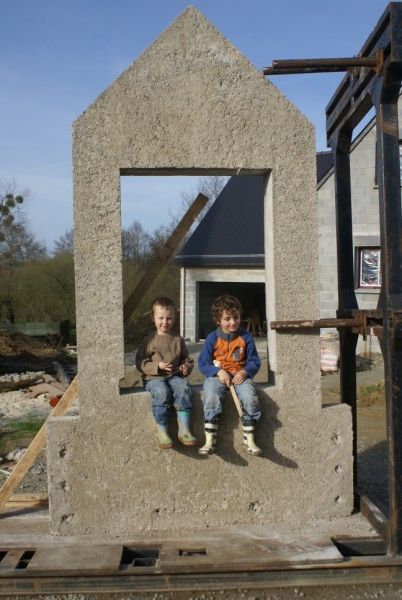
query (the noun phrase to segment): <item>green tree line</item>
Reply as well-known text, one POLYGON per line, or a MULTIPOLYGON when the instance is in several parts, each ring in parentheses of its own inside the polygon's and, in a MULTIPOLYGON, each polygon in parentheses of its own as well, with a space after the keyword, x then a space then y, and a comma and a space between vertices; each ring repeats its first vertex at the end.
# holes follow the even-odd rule
MULTIPOLYGON (((29 193, 17 193, 15 184, 0 183, 0 323, 12 323, 18 321, 54 321, 69 320, 73 328, 75 324, 74 258, 74 237, 72 228, 55 241, 54 249, 51 253, 33 235, 24 215, 23 206, 29 199, 29 193)), ((226 180, 220 177, 210 177, 199 180, 193 194, 182 194, 182 204, 177 214, 171 217, 170 223, 160 227, 152 233, 146 232, 139 221, 135 221, 126 228, 122 228, 122 261, 123 295, 125 300, 134 288, 136 283, 152 261, 155 254, 168 237, 199 191, 208 196, 211 203, 220 192, 226 180)), ((180 269, 171 261, 166 265, 145 296, 126 327, 126 335, 128 343, 137 341, 150 329, 149 308, 152 298, 158 295, 169 295, 179 307, 180 269)))

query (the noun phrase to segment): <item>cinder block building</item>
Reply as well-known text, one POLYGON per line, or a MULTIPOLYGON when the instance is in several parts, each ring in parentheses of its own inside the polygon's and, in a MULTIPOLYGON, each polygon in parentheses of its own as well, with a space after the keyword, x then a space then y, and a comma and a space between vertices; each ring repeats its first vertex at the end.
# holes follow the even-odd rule
MULTIPOLYGON (((236 176, 231 178, 215 202, 176 257, 176 263, 181 266, 181 311, 182 335, 193 341, 204 338, 213 327, 210 312, 211 303, 216 296, 222 293, 232 293, 241 299, 244 309, 244 325, 252 329, 255 334, 264 334, 266 329, 264 257, 264 199, 266 182, 264 176, 236 176)), ((351 171, 353 218, 353 233, 356 295, 360 308, 376 308, 381 284, 378 194, 375 172, 376 136, 375 121, 373 118, 353 141, 351 155, 351 171)), ((319 152, 317 156, 318 244, 320 283, 320 318, 335 317, 337 308, 337 271, 335 209, 335 196, 332 152, 319 152)), ((299 248, 289 248, 289 252, 303 252, 302 242, 299 248)), ((365 350, 361 340, 358 350, 365 350)), ((376 340, 371 340, 378 351, 376 340)))

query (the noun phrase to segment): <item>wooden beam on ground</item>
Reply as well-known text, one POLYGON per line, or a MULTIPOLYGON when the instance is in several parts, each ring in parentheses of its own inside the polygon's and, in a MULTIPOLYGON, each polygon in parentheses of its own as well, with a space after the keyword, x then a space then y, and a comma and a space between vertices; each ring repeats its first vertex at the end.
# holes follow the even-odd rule
POLYGON ((134 289, 125 302, 123 312, 124 323, 128 323, 127 322, 152 284, 160 273, 167 262, 171 258, 195 219, 208 202, 208 198, 200 192, 165 243, 156 255, 154 259, 136 285, 134 289))
POLYGON ((48 494, 40 493, 31 494, 25 493, 18 493, 20 494, 15 494, 10 497, 5 506, 7 509, 12 508, 20 509, 25 508, 33 508, 48 507, 48 494))
POLYGON ((62 415, 74 404, 78 396, 78 377, 75 377, 64 394, 32 441, 24 455, 18 462, 8 478, 5 482, 0 490, 0 511, 3 510, 6 504, 30 468, 34 463, 40 452, 46 444, 47 436, 47 425, 50 418, 62 415))

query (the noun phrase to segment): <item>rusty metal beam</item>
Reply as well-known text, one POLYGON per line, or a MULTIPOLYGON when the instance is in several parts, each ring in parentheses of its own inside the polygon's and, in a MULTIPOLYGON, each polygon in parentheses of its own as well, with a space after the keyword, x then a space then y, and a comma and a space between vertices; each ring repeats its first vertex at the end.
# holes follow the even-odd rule
POLYGON ((365 338, 368 332, 377 334, 373 330, 382 330, 382 311, 377 309, 360 309, 356 308, 347 310, 339 311, 346 315, 342 318, 315 319, 311 320, 306 319, 302 320, 279 320, 270 322, 270 329, 280 331, 278 332, 295 331, 309 329, 334 328, 338 329, 343 328, 349 329, 354 333, 360 334, 365 338))
MULTIPOLYGON (((369 98, 378 79, 379 74, 368 68, 362 68, 357 76, 352 73, 345 75, 331 99, 326 107, 327 123, 327 136, 329 145, 333 134, 346 126, 351 128, 355 127, 370 109, 373 105, 369 98)), ((381 75, 385 73, 387 69, 393 69, 402 59, 402 39, 401 35, 402 7, 402 2, 390 2, 373 31, 363 46, 358 56, 362 58, 372 56, 379 52, 383 52, 381 75)))
POLYGON ((373 69, 379 74, 382 66, 382 53, 377 53, 376 55, 367 57, 337 58, 301 59, 273 60, 271 67, 263 67, 263 75, 297 74, 302 73, 335 72, 342 72, 348 70, 353 70, 365 67, 373 69))
POLYGON ((334 318, 327 319, 307 320, 293 320, 271 321, 270 326, 271 329, 280 331, 309 329, 328 328, 344 328, 359 327, 363 325, 363 319, 361 318, 340 319, 334 318))
MULTIPOLYGON (((377 177, 379 188, 379 203, 380 213, 382 286, 378 307, 386 317, 383 321, 381 347, 384 359, 388 452, 389 522, 387 533, 389 552, 393 555, 402 555, 402 318, 402 223, 399 146, 398 101, 402 76, 402 55, 401 60, 386 71, 385 76, 378 80, 373 90, 373 102, 376 108, 377 150, 377 177)), ((402 33, 402 12, 401 14, 400 30, 402 33)))
MULTIPOLYGON (((22 570, 18 577, 8 576, 0 576, 0 594, 6 597, 26 595, 32 598, 44 594, 105 594, 124 594, 123 598, 146 593, 175 593, 181 597, 188 597, 193 590, 200 592, 225 592, 225 596, 232 598, 239 596, 239 590, 246 592, 255 591, 257 596, 265 591, 270 596, 274 590, 296 587, 302 589, 306 586, 311 595, 311 587, 324 589, 334 587, 334 592, 341 587, 345 595, 349 591, 355 595, 367 593, 368 586, 380 585, 381 594, 393 593, 402 583, 402 566, 399 560, 386 556, 354 556, 338 564, 324 564, 311 566, 304 568, 298 565, 290 569, 288 564, 272 570, 248 571, 232 568, 232 572, 218 572, 175 574, 166 573, 130 574, 123 572, 110 575, 76 575, 64 576, 57 573, 39 575, 31 575, 22 570)), ((336 597, 344 597, 341 591, 336 597)))

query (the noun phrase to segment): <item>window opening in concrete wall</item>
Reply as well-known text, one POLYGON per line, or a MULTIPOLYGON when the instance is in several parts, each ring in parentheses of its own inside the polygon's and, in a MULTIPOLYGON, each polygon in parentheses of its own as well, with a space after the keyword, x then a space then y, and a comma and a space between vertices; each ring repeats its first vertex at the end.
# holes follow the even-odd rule
MULTIPOLYGON (((133 362, 136 349, 142 338, 154 329, 150 313, 150 303, 155 296, 168 296, 175 302, 177 312, 174 330, 180 333, 180 267, 175 263, 174 254, 169 260, 165 260, 164 247, 165 242, 197 195, 201 188, 205 190, 209 184, 211 196, 214 188, 218 189, 219 182, 191 176, 138 176, 134 177, 121 177, 121 223, 123 302, 125 303, 142 277, 151 271, 153 265, 164 265, 147 284, 144 295, 125 325, 125 348, 126 362, 133 362)), ((190 235, 202 214, 196 220, 186 236, 190 235)))
MULTIPOLYGON (((170 260, 159 259, 164 254, 163 245, 199 192, 205 193, 210 199, 208 210, 230 179, 229 174, 209 176, 207 172, 203 176, 140 175, 129 177, 121 177, 121 223, 123 302, 125 303, 142 277, 152 271, 155 261, 164 263, 163 269, 147 285, 146 292, 130 317, 125 323, 125 377, 120 383, 121 391, 125 392, 142 385, 141 377, 135 366, 135 354, 141 340, 155 328, 151 320, 150 305, 155 296, 170 296, 176 304, 177 312, 174 330, 184 337, 191 353, 196 357, 207 334, 215 328, 210 315, 211 305, 215 297, 224 293, 238 296, 244 308, 242 326, 249 330, 257 339, 264 366, 261 372, 262 381, 267 381, 267 331, 265 301, 264 242, 263 225, 264 194, 259 200, 262 215, 258 219, 261 225, 261 251, 258 282, 245 283, 248 277, 241 264, 235 266, 236 277, 233 282, 221 261, 213 267, 215 284, 208 289, 208 282, 195 282, 195 288, 198 292, 197 308, 193 316, 194 326, 188 323, 192 315, 185 309, 189 301, 188 290, 183 283, 183 270, 190 272, 191 266, 184 262, 180 263, 182 250, 206 213, 205 208, 199 215, 185 237, 183 243, 170 260), (195 337, 191 335, 191 326, 198 331, 195 337), (199 306, 200 290, 202 302, 199 306)), ((212 217, 214 222, 221 220, 221 237, 228 226, 233 211, 229 201, 227 208, 212 217)), ((191 384, 201 383, 203 379, 195 368, 189 379, 191 384)), ((217 239, 217 233, 208 229, 204 238, 217 239)), ((256 204, 244 195, 244 201, 254 208, 256 204)), ((248 175, 238 176, 233 175, 232 179, 248 180, 248 175)), ((252 227, 247 235, 252 239, 256 232, 252 227)), ((201 249, 201 268, 206 272, 201 249)), ((242 225, 247 229, 247 223, 240 217, 242 225)), ((228 255, 229 251, 222 249, 220 253, 228 255)), ((265 180, 259 171, 258 179, 265 180)))

